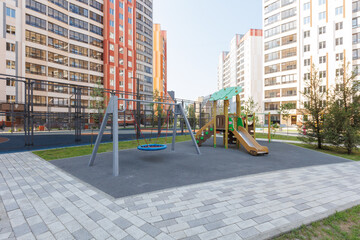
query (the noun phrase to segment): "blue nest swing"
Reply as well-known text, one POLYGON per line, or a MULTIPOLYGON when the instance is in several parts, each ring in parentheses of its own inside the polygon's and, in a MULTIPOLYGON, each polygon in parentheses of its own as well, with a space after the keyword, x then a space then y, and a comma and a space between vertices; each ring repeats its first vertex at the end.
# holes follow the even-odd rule
POLYGON ((143 144, 145 145, 141 145, 137 147, 139 149, 137 150, 148 151, 156 151, 163 150, 167 148, 167 145, 163 144, 143 144))

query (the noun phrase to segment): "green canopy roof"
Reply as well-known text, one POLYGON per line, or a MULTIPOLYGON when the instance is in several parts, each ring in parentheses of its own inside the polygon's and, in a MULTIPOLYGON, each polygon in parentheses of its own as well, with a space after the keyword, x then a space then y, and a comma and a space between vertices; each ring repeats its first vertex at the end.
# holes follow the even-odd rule
POLYGON ((232 97, 237 95, 241 92, 243 91, 242 87, 238 86, 236 87, 230 87, 222 89, 218 91, 211 95, 210 99, 208 100, 211 101, 224 100, 228 100, 232 98, 232 97))

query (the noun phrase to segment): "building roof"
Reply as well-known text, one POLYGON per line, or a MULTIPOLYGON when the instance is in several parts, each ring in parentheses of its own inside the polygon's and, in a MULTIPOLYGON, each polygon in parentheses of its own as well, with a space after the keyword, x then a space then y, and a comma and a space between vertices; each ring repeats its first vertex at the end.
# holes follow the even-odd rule
POLYGON ((222 89, 218 91, 211 95, 210 99, 208 100, 211 101, 224 100, 228 100, 232 98, 232 97, 237 95, 241 92, 243 91, 242 87, 238 86, 236 87, 230 87, 222 89))

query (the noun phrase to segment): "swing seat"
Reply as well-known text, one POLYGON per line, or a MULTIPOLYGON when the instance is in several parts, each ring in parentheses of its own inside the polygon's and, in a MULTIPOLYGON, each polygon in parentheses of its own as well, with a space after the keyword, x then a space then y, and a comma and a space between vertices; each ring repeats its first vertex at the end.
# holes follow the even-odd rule
POLYGON ((163 150, 167 148, 167 145, 163 144, 143 144, 145 145, 141 145, 137 147, 139 149, 137 150, 146 151, 156 151, 163 150))

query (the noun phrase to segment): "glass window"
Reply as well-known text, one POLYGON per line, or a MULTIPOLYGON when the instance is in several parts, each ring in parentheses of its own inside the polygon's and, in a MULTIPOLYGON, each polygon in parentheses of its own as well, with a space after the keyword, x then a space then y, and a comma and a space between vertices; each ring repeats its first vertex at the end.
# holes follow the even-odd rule
POLYGON ((67 10, 68 10, 68 1, 66 0, 47 0, 51 2, 51 3, 55 3, 54 4, 63 8, 67 10))
POLYGON ((49 31, 64 37, 68 37, 68 31, 67 29, 55 24, 49 22, 48 25, 48 31, 49 31))
POLYGON ((319 20, 323 20, 326 19, 326 12, 324 11, 325 12, 320 12, 319 15, 319 20))
POLYGON ((90 32, 92 32, 101 36, 103 36, 103 29, 99 27, 92 24, 90 24, 90 32))
POLYGON ((33 58, 41 60, 46 60, 46 51, 44 50, 39 49, 31 47, 26 46, 26 57, 33 58))
POLYGON ((46 30, 46 20, 41 19, 28 14, 26 14, 26 24, 36 27, 46 30))
POLYGON ((88 43, 88 36, 84 34, 78 32, 72 31, 70 29, 70 39, 76 40, 80 42, 88 43))
POLYGON ((55 19, 65 23, 68 24, 68 16, 65 14, 54 9, 50 7, 48 7, 48 16, 49 16, 55 19))
POLYGON ((100 52, 92 49, 90 49, 90 57, 95 59, 102 60, 103 60, 103 53, 100 52))
POLYGON ((10 17, 15 18, 15 10, 11 8, 7 7, 6 8, 6 15, 10 17))
POLYGON ((90 36, 90 44, 101 48, 103 47, 103 41, 96 38, 90 36))
POLYGON ((68 57, 56 53, 48 52, 48 61, 51 62, 67 66, 68 64, 68 57))
POLYGON ((46 5, 43 4, 34 0, 26 0, 26 8, 28 8, 38 12, 46 15, 46 5))
POLYGON ((86 61, 78 59, 70 58, 70 67, 72 67, 84 69, 88 69, 88 61, 86 61))
POLYGON ((335 15, 339 15, 343 14, 343 6, 339 7, 338 6, 335 10, 335 15))
POLYGON ((70 25, 78 28, 88 30, 88 22, 86 22, 76 18, 70 17, 70 25))
POLYGON ((28 41, 44 45, 46 45, 46 36, 38 33, 36 33, 31 31, 27 30, 25 31, 26 41, 28 41))
POLYGON ((16 65, 15 66, 15 61, 10 60, 6 60, 6 68, 9 69, 15 69, 16 65))
POLYGON ((74 13, 78 14, 82 16, 88 17, 88 10, 84 8, 78 6, 71 3, 70 4, 70 11, 74 13))
POLYGON ((59 69, 51 67, 48 67, 48 76, 51 77, 60 79, 64 79, 67 80, 68 78, 68 72, 67 70, 59 69))
POLYGON ((70 53, 71 53, 83 56, 88 56, 88 49, 84 47, 78 46, 71 44, 70 45, 70 53))
POLYGON ((13 43, 6 42, 6 51, 15 52, 15 46, 17 46, 13 43))
POLYGON ((6 31, 8 34, 15 35, 16 34, 16 30, 15 26, 7 25, 6 26, 6 31))
POLYGON ((68 43, 60 40, 49 37, 48 40, 48 46, 50 46, 56 49, 57 49, 67 52, 68 50, 68 43))
POLYGON ((25 72, 30 74, 41 75, 45 76, 46 74, 46 66, 26 62, 25 67, 25 72))
POLYGON ((90 0, 90 6, 95 8, 96 9, 100 11, 103 11, 103 4, 100 3, 95 0, 90 0))
POLYGON ((90 14, 90 19, 91 19, 97 22, 102 23, 103 23, 103 18, 102 16, 95 13, 91 11, 90 14))

